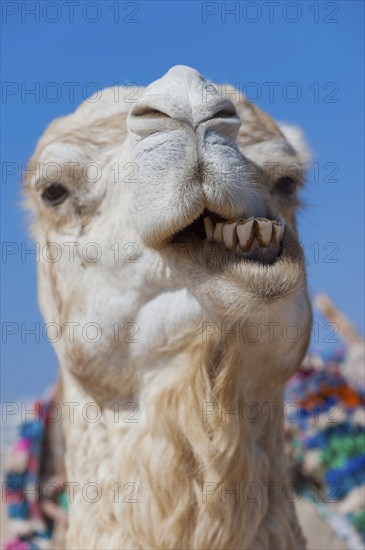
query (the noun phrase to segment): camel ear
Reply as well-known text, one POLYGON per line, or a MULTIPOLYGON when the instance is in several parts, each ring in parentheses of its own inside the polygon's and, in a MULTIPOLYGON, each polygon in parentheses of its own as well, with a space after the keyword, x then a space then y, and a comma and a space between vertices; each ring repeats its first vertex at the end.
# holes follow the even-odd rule
POLYGON ((293 125, 289 125, 285 123, 277 123, 280 129, 286 139, 299 155, 301 162, 306 163, 309 161, 312 155, 303 133, 301 129, 293 125))

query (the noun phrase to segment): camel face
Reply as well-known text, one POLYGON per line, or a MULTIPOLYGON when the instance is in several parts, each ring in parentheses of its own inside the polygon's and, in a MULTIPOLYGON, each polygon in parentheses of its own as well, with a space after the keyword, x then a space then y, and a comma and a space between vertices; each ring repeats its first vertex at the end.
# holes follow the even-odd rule
POLYGON ((298 138, 294 132, 295 143, 289 143, 288 132, 230 88, 214 86, 189 67, 177 66, 129 100, 130 92, 119 89, 105 90, 98 100, 84 102, 73 114, 53 122, 40 141, 27 173, 26 190, 35 218, 34 233, 42 251, 39 273, 40 303, 47 322, 56 322, 63 329, 62 337, 55 345, 60 361, 95 393, 109 397, 118 391, 132 392, 135 384, 134 362, 143 360, 159 345, 163 345, 176 333, 206 318, 244 319, 251 310, 265 311, 269 303, 273 309, 294 294, 299 296, 294 308, 306 310, 304 262, 295 223, 298 190, 302 182, 305 153, 297 147, 298 138))

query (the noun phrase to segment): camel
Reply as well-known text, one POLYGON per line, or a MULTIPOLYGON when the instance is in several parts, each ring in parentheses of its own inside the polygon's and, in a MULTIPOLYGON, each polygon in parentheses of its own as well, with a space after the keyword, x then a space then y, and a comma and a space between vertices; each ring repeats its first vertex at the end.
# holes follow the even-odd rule
POLYGON ((157 81, 131 95, 127 87, 111 88, 83 103, 74 113, 52 122, 40 140, 25 176, 25 191, 33 219, 33 235, 43 251, 38 267, 40 306, 48 328, 63 329, 54 344, 60 367, 62 390, 62 425, 66 448, 66 477, 70 486, 69 522, 65 546, 71 549, 301 549, 305 547, 291 495, 283 443, 283 385, 300 364, 309 343, 311 312, 306 285, 305 261, 295 222, 308 154, 302 134, 295 126, 279 125, 232 87, 210 83, 191 67, 175 66, 157 81))

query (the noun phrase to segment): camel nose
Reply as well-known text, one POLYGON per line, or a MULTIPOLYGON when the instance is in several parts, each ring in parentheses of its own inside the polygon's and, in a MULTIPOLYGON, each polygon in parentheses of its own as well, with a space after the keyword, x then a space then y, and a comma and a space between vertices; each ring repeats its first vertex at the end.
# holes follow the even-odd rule
POLYGON ((230 100, 224 98, 217 87, 204 79, 197 71, 189 67, 180 65, 172 67, 161 79, 154 82, 147 87, 137 103, 132 107, 128 117, 128 128, 142 139, 156 132, 176 130, 180 125, 189 125, 195 132, 198 128, 205 131, 212 130, 236 138, 241 122, 234 105, 230 100))

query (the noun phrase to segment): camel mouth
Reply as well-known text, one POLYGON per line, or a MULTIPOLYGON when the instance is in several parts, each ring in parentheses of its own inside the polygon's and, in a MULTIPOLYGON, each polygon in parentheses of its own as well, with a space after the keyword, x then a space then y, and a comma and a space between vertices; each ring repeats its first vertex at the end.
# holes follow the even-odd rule
POLYGON ((183 229, 174 234, 170 242, 173 244, 178 243, 185 243, 187 244, 193 241, 204 241, 207 239, 207 235, 205 225, 206 225, 205 218, 210 218, 215 224, 220 223, 224 223, 227 221, 221 216, 205 208, 204 210, 197 219, 183 229))
POLYGON ((239 218, 235 220, 228 220, 215 213, 205 209, 199 217, 186 227, 175 234, 170 242, 174 244, 183 244, 187 245, 200 242, 214 246, 223 254, 228 252, 237 255, 240 259, 255 261, 265 264, 273 263, 280 255, 282 250, 282 241, 285 229, 285 219, 279 215, 276 220, 260 217, 239 218))

